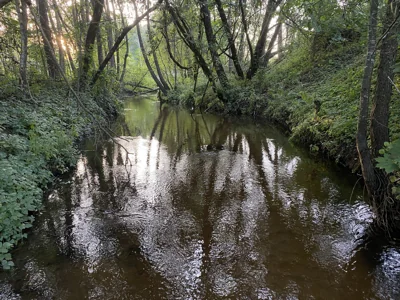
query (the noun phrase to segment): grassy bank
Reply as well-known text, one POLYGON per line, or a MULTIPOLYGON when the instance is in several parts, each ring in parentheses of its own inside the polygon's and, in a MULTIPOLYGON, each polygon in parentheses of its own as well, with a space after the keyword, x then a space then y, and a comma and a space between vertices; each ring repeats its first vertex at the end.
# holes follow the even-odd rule
MULTIPOLYGON (((311 152, 320 153, 329 158, 354 170, 359 168, 356 149, 356 136, 360 89, 365 60, 365 46, 361 43, 351 43, 338 46, 332 49, 328 49, 311 57, 310 47, 303 44, 294 45, 285 57, 271 64, 268 69, 260 70, 252 81, 235 81, 231 79, 231 89, 226 92, 227 102, 222 104, 210 87, 205 94, 206 81, 200 81, 197 94, 183 86, 169 95, 168 101, 176 104, 202 106, 203 110, 214 111, 220 113, 243 115, 267 119, 278 124, 286 130, 291 140, 296 143, 308 147, 311 152)), ((392 98, 392 103, 390 121, 390 130, 392 139, 398 139, 400 135, 400 95, 395 92, 392 98)))
POLYGON ((10 251, 19 241, 27 236, 27 229, 31 227, 34 220, 34 212, 40 209, 44 191, 52 181, 55 175, 65 173, 76 164, 78 153, 77 140, 86 134, 94 133, 99 124, 105 124, 115 110, 116 104, 115 100, 109 101, 112 95, 103 93, 101 97, 87 94, 80 94, 80 98, 87 111, 83 110, 74 97, 61 87, 54 87, 33 86, 29 96, 24 96, 15 86, 4 84, 0 90, 0 255, 0 260, 3 268, 8 270, 13 264, 10 251))
MULTIPOLYGON (((325 53, 313 62, 306 51, 301 49, 294 51, 285 59, 275 65, 271 69, 259 74, 256 86, 262 86, 266 93, 268 108, 262 113, 268 118, 283 125, 289 129, 291 139, 295 142, 308 146, 310 151, 322 153, 330 158, 353 169, 359 168, 356 149, 356 135, 359 106, 360 88, 365 62, 365 48, 358 44, 350 44, 325 53)), ((395 92, 392 98, 390 122, 389 126, 392 139, 398 139, 400 135, 400 96, 395 92)))

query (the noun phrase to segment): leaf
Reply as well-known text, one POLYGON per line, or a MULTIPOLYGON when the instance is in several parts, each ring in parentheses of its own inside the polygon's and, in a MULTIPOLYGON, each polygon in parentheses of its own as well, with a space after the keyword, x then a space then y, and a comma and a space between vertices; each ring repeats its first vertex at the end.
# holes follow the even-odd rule
POLYGON ((399 167, 385 156, 384 157, 380 157, 376 158, 377 163, 377 167, 381 169, 385 170, 386 173, 391 173, 397 170, 398 168, 399 167))

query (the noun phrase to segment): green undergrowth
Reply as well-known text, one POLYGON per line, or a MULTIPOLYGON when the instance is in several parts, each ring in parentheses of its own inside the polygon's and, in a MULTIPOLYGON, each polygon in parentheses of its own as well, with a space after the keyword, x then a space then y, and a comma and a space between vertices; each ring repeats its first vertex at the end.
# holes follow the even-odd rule
MULTIPOLYGON (((322 153, 335 161, 355 170, 358 166, 356 147, 356 137, 360 90, 365 60, 364 46, 359 44, 350 44, 319 56, 318 60, 314 61, 310 58, 308 49, 303 47, 291 52, 287 57, 274 65, 268 70, 259 73, 252 83, 265 93, 268 106, 264 112, 264 116, 284 126, 290 133, 291 140, 309 147, 310 151, 322 153)), ((394 93, 392 101, 390 124, 391 139, 399 139, 400 129, 400 96, 394 93)))
POLYGON ((10 250, 22 239, 26 238, 27 233, 26 229, 30 228, 34 220, 34 212, 40 209, 44 191, 52 181, 55 175, 65 173, 76 164, 78 153, 77 140, 84 135, 93 133, 97 125, 105 126, 108 120, 115 111, 116 107, 115 100, 110 101, 112 95, 104 91, 96 96, 80 93, 81 104, 66 90, 60 87, 46 88, 39 86, 32 87, 31 96, 25 96, 14 87, 4 86, 0 90, 0 255, 0 261, 4 269, 10 268, 13 264, 10 250))
MULTIPOLYGON (((311 46, 301 41, 297 47, 294 43, 291 50, 281 59, 270 64, 270 68, 260 70, 251 81, 240 81, 230 77, 230 86, 221 97, 220 91, 210 88, 205 78, 200 78, 195 92, 192 91, 192 84, 184 83, 168 95, 168 101, 175 104, 191 107, 200 107, 204 110, 236 115, 249 115, 253 117, 262 117, 280 125, 288 132, 292 141, 308 147, 311 152, 321 153, 329 158, 354 170, 359 168, 356 149, 356 137, 360 90, 365 60, 365 45, 361 42, 338 44, 332 49, 327 49, 311 56, 310 50, 311 46)), ((390 132, 392 140, 400 139, 400 93, 394 92, 391 103, 390 132)))
POLYGON ((194 107, 205 111, 233 115, 250 115, 254 117, 261 116, 262 112, 266 109, 267 102, 265 100, 265 96, 256 89, 247 81, 243 80, 239 80, 232 75, 229 75, 229 88, 223 91, 218 87, 212 88, 205 77, 200 77, 197 85, 196 92, 193 91, 193 83, 189 80, 185 81, 177 86, 177 89, 169 91, 166 101, 171 104, 190 108, 194 107))

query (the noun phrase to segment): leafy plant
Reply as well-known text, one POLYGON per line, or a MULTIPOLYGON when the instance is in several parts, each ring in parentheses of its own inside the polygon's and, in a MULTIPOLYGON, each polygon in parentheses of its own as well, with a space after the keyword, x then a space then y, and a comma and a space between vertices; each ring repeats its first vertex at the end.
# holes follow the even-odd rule
MULTIPOLYGON (((93 118, 89 117, 87 113, 81 110, 76 101, 68 98, 66 100, 61 89, 45 89, 41 88, 40 94, 36 94, 36 103, 18 95, 0 101, 0 261, 3 269, 8 269, 13 266, 12 257, 10 252, 20 240, 27 237, 27 231, 33 224, 35 212, 40 208, 44 190, 55 174, 63 173, 75 166, 78 152, 75 140, 81 135, 86 133, 88 126, 93 125, 93 118)), ((89 94, 81 94, 82 100, 91 114, 96 116, 96 122, 104 125, 108 113, 106 111, 115 111, 116 102, 110 97, 107 104, 105 97, 95 99, 89 94)), ((109 92, 103 95, 112 95, 109 92)))
POLYGON ((390 181, 392 185, 392 192, 395 197, 400 201, 400 140, 396 140, 390 143, 388 142, 385 143, 385 147, 378 152, 383 156, 376 158, 377 163, 377 167, 384 170, 389 176, 390 181))

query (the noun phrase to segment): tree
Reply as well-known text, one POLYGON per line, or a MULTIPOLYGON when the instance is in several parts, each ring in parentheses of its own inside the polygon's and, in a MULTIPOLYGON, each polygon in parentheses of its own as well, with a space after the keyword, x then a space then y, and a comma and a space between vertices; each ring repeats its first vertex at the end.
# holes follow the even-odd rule
POLYGON ((176 28, 179 35, 182 39, 186 45, 192 52, 197 63, 202 70, 204 74, 215 89, 215 83, 211 69, 209 67, 207 62, 198 46, 190 28, 189 27, 186 21, 182 16, 177 8, 172 5, 169 0, 166 0, 166 9, 170 14, 173 22, 176 28))
POLYGON ((246 76, 249 80, 253 77, 259 68, 262 63, 262 58, 264 57, 266 48, 267 41, 267 37, 270 27, 271 21, 276 11, 279 6, 284 0, 269 0, 267 6, 263 20, 261 29, 257 43, 254 49, 253 55, 251 56, 251 60, 249 69, 246 76))
POLYGON ((361 88, 360 101, 360 106, 357 135, 357 148, 364 180, 369 193, 373 197, 375 197, 377 190, 376 178, 372 158, 367 140, 368 134, 368 126, 369 116, 368 112, 372 75, 374 63, 375 61, 376 33, 378 10, 378 0, 371 0, 369 29, 368 36, 367 55, 361 88))
POLYGON ((57 67, 57 61, 54 61, 53 56, 54 50, 53 46, 52 37, 52 32, 49 23, 48 11, 48 7, 47 0, 37 0, 37 3, 41 29, 43 38, 44 49, 46 57, 48 72, 50 78, 54 79, 59 76, 59 71, 57 67))
POLYGON ((372 73, 374 64, 377 41, 376 37, 376 33, 378 10, 378 0, 371 0, 369 33, 368 44, 368 50, 361 89, 360 100, 360 107, 357 136, 357 147, 362 173, 368 193, 372 200, 378 216, 378 224, 389 228, 393 226, 392 222, 396 219, 391 217, 398 212, 394 209, 398 204, 391 200, 391 193, 388 187, 390 182, 386 173, 375 167, 375 159, 379 154, 379 150, 383 148, 384 142, 389 141, 388 123, 389 117, 389 106, 392 90, 392 84, 393 72, 392 70, 397 52, 397 42, 396 31, 399 14, 399 2, 395 0, 391 1, 387 5, 383 29, 383 35, 379 42, 382 41, 375 96, 370 120, 369 115, 369 103, 372 73), (368 145, 368 124, 370 123, 372 150, 368 145))
POLYGON ((101 18, 103 11, 104 4, 104 0, 97 0, 94 5, 92 18, 88 29, 85 41, 85 45, 84 49, 83 60, 81 75, 81 86, 84 86, 86 83, 90 65, 91 61, 92 61, 93 47, 98 30, 101 18))
POLYGON ((151 7, 145 12, 141 15, 137 17, 135 21, 131 24, 123 28, 121 32, 106 56, 103 61, 100 65, 97 71, 93 77, 92 82, 91 84, 94 85, 97 81, 110 60, 111 58, 117 50, 124 39, 129 32, 139 24, 139 22, 149 14, 158 8, 161 4, 163 0, 158 0, 158 2, 151 7))
POLYGON ((206 37, 208 43, 208 47, 211 57, 214 68, 216 71, 219 81, 223 88, 227 88, 229 86, 227 77, 217 51, 217 42, 214 34, 213 29, 211 22, 211 16, 210 12, 208 8, 208 0, 199 0, 200 8, 200 15, 204 26, 206 37))
POLYGON ((233 35, 231 31, 231 27, 228 21, 228 19, 223 8, 221 0, 215 0, 221 21, 223 25, 228 40, 228 44, 232 58, 233 64, 234 64, 237 75, 242 79, 244 78, 244 74, 242 69, 238 55, 238 52, 235 44, 235 40, 233 35))
POLYGON ((382 43, 380 51, 380 56, 378 69, 376 91, 373 100, 373 104, 371 114, 371 128, 370 132, 372 148, 372 152, 375 157, 379 156, 379 150, 384 147, 384 143, 389 141, 389 110, 390 100, 392 95, 393 69, 396 60, 398 44, 397 37, 397 33, 400 27, 398 20, 399 15, 400 1, 396 0, 389 0, 386 9, 386 13, 384 21, 382 43))
POLYGON ((27 71, 27 65, 28 51, 27 49, 28 43, 27 22, 28 24, 27 11, 27 5, 25 0, 16 0, 16 8, 18 16, 20 27, 21 49, 19 66, 20 72, 20 81, 21 87, 24 91, 28 86, 27 71))
POLYGON ((156 41, 155 40, 154 34, 152 32, 150 22, 150 18, 148 14, 146 18, 147 22, 147 26, 148 40, 151 48, 151 52, 153 57, 154 65, 155 65, 158 76, 159 79, 163 86, 165 90, 170 90, 170 89, 169 85, 165 79, 160 67, 159 61, 157 55, 157 49, 159 45, 155 45, 156 41))

